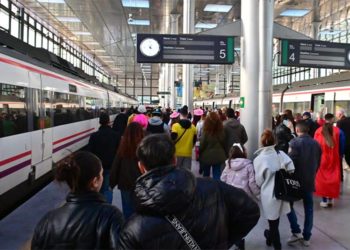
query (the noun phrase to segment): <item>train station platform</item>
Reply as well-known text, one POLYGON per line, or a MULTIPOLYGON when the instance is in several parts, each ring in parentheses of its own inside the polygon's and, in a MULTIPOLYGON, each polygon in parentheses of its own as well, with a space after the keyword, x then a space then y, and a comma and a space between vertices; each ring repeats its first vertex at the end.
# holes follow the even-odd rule
MULTIPOLYGON (((286 216, 281 217, 280 228, 282 247, 284 249, 336 250, 350 249, 350 239, 349 235, 350 229, 350 171, 345 171, 345 179, 343 185, 343 191, 340 199, 335 201, 335 206, 332 208, 321 208, 319 205, 320 199, 315 196, 314 203, 314 223, 313 234, 311 240, 311 245, 308 247, 302 246, 300 242, 289 247, 286 243, 290 235, 290 230, 288 221, 286 216)), ((63 204, 68 190, 67 186, 57 184, 56 182, 52 182, 33 197, 2 220, 0 222, 0 250, 25 249, 30 249, 30 242, 35 226, 43 215, 50 210, 63 204)), ((264 229, 267 228, 267 221, 261 218, 258 224, 249 234, 246 238, 246 249, 252 249, 256 250, 261 249, 273 249, 265 245, 265 241, 263 234, 264 229)), ((295 206, 300 225, 303 225, 303 211, 302 202, 297 202, 295 206)), ((113 204, 121 209, 121 198, 119 190, 115 189, 113 195, 113 204)), ((198 163, 193 161, 192 168, 193 172, 197 175, 198 171, 198 163)))

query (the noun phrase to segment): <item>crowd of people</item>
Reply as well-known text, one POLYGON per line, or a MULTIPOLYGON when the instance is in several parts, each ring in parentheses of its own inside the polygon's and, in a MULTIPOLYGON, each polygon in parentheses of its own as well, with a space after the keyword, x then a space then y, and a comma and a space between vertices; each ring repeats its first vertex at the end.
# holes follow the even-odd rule
POLYGON ((260 137, 260 148, 255 152, 254 158, 249 159, 244 145, 249 139, 243 125, 239 120, 239 113, 230 108, 211 111, 199 108, 190 113, 187 105, 176 111, 158 108, 149 110, 141 104, 137 109, 121 110, 112 124, 108 114, 100 113, 100 129, 91 135, 87 150, 75 153, 56 169, 56 180, 67 183, 71 191, 64 205, 46 214, 36 227, 32 243, 32 249, 83 248, 155 249, 227 249, 233 246, 237 249, 245 249, 245 237, 256 225, 261 215, 268 223, 268 229, 261 233, 267 245, 277 249, 282 249, 279 231, 280 217, 286 215, 290 223, 291 235, 286 244, 301 244, 306 247, 310 245, 313 223, 313 195, 320 197, 320 206, 326 208, 334 206, 334 199, 339 198, 343 171, 342 160, 345 155, 346 164, 350 164, 350 118, 346 117, 342 109, 336 115, 326 114, 322 122, 314 121, 310 112, 294 117, 290 109, 273 120, 273 130, 266 129, 260 137), (293 174, 300 182, 300 198, 303 202, 305 215, 304 228, 300 228, 293 206, 295 202, 289 202, 275 197, 275 174, 281 169, 293 174), (115 186, 121 191, 122 212, 111 204, 115 186), (205 178, 197 178, 198 173, 205 178))

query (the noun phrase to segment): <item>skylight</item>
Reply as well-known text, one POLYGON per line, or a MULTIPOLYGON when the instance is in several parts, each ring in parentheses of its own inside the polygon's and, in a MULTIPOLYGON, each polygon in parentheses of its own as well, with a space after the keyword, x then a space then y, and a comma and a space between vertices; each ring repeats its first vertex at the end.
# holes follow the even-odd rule
POLYGON ((37 0, 38 2, 43 3, 52 3, 63 4, 66 2, 63 0, 37 0))
POLYGON ((232 7, 232 5, 227 5, 211 4, 207 4, 204 9, 204 11, 211 12, 221 12, 226 13, 230 11, 232 7))
POLYGON ((78 22, 78 23, 82 21, 78 18, 76 17, 57 17, 57 20, 63 22, 78 22))
POLYGON ((198 22, 195 26, 195 28, 207 29, 211 29, 217 27, 217 24, 211 23, 206 23, 198 22))
POLYGON ((122 4, 124 7, 137 8, 149 8, 149 1, 147 0, 122 0, 122 4))
POLYGON ((280 16, 293 17, 302 17, 309 13, 311 11, 307 9, 287 9, 283 11, 280 15, 280 16))
POLYGON ((131 25, 147 26, 151 25, 150 24, 150 20, 140 19, 130 19, 132 20, 128 20, 128 24, 131 25))

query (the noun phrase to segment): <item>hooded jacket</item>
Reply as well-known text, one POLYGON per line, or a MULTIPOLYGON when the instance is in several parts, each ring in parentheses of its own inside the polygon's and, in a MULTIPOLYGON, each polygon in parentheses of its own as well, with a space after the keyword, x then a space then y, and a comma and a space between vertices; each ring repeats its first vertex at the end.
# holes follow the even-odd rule
POLYGON ((138 179, 135 187, 137 213, 127 222, 121 233, 119 240, 119 246, 123 249, 188 249, 187 245, 180 235, 164 217, 166 215, 175 215, 186 228, 202 249, 228 249, 232 244, 246 235, 255 225, 259 218, 259 209, 256 203, 241 190, 230 186, 224 183, 207 178, 195 178, 190 171, 183 169, 178 169, 173 166, 164 166, 149 171, 138 179))
POLYGON ((239 123, 236 119, 232 118, 227 119, 223 124, 226 137, 226 141, 225 144, 226 146, 225 151, 228 153, 233 143, 239 143, 244 144, 248 141, 248 137, 245 129, 243 125, 239 123))
POLYGON ((102 195, 96 192, 87 192, 80 194, 70 193, 67 197, 66 202, 63 206, 47 213, 36 226, 31 247, 33 249, 116 249, 120 230, 123 224, 123 216, 117 208, 107 203, 102 195))
POLYGON ((192 149, 196 141, 196 132, 197 134, 196 128, 191 122, 190 120, 186 119, 181 119, 180 121, 172 126, 171 137, 174 140, 176 149, 176 156, 179 157, 191 157, 192 155, 192 149))
POLYGON ((226 161, 226 165, 224 170, 221 176, 221 180, 226 183, 235 187, 243 189, 249 196, 255 199, 260 193, 260 189, 257 185, 255 181, 255 176, 254 167, 251 160, 243 158, 237 158, 230 160, 226 161))
POLYGON ((157 133, 165 133, 169 130, 167 125, 163 122, 161 118, 157 116, 153 116, 155 117, 150 118, 148 122, 147 131, 147 132, 152 134, 157 133))

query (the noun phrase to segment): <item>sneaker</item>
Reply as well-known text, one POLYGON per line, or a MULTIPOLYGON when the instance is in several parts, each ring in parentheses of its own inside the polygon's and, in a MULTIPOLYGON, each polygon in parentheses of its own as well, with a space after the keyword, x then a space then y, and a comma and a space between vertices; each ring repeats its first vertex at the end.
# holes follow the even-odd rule
POLYGON ((266 244, 267 246, 271 246, 272 244, 269 234, 269 230, 267 228, 264 232, 264 236, 266 239, 266 244))
POLYGON ((328 207, 328 202, 321 201, 320 204, 321 207, 326 208, 328 207))
POLYGON ((287 244, 290 245, 303 239, 303 237, 301 233, 293 233, 291 237, 288 239, 287 244))
POLYGON ((305 247, 309 247, 310 245, 310 240, 302 240, 302 243, 305 247))

